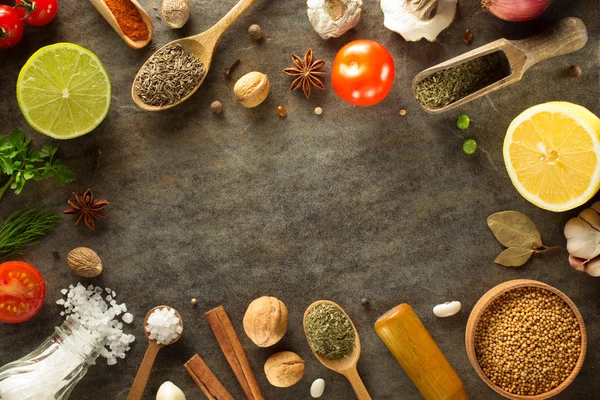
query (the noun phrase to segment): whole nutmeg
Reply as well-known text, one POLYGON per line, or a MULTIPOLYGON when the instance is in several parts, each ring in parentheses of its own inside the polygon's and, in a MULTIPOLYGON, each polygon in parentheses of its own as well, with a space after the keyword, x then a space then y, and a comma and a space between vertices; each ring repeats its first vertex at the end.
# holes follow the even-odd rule
POLYGON ((237 98, 242 105, 247 108, 252 108, 257 106, 263 102, 268 95, 270 86, 267 75, 256 71, 253 71, 242 76, 234 85, 234 92, 237 98))
POLYGON ((248 32, 252 39, 256 40, 260 40, 262 37, 262 30, 260 26, 256 24, 252 24, 248 29, 248 32))
POLYGON ((304 376, 304 361, 295 353, 287 351, 276 353, 267 359, 264 369, 267 379, 273 386, 283 388, 289 387, 297 383, 304 376))
POLYGON ((283 302, 274 297, 263 296, 251 302, 247 309, 243 319, 243 324, 244 330, 248 337, 259 347, 268 347, 273 345, 280 341, 287 331, 288 319, 288 312, 286 307, 283 302))
POLYGON ((183 27, 189 18, 190 14, 189 0, 162 0, 162 11, 163 19, 169 27, 176 29, 183 27))
POLYGON ((101 274, 102 270, 102 264, 100 259, 96 252, 86 247, 78 247, 69 252, 66 259, 67 265, 73 272, 79 276, 88 278, 95 277, 101 274))

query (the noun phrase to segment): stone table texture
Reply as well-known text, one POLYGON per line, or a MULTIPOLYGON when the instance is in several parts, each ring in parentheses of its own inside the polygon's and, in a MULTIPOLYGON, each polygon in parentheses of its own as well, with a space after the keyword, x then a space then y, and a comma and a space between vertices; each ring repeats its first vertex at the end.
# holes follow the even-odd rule
MULTIPOLYGON (((261 0, 223 36, 203 87, 185 104, 163 113, 146 113, 134 107, 129 93, 133 77, 152 50, 130 50, 88 1, 62 1, 57 19, 45 27, 28 29, 20 46, 0 52, 0 124, 3 134, 21 126, 37 146, 50 140, 30 129, 19 111, 14 90, 19 70, 36 49, 56 42, 74 42, 95 52, 107 68, 113 87, 112 107, 105 121, 86 137, 53 143, 77 175, 77 182, 62 187, 46 181, 28 183, 21 196, 8 192, 0 206, 0 220, 20 208, 44 207, 61 213, 71 193, 89 188, 111 202, 95 231, 73 226, 72 216, 65 216, 58 228, 18 259, 34 264, 45 276, 49 290, 42 310, 32 320, 16 325, 0 324, 0 365, 23 356, 44 340, 62 320, 56 303, 62 289, 81 280, 64 265, 68 250, 85 245, 98 251, 106 268, 99 278, 80 281, 110 287, 136 317, 129 330, 137 339, 127 358, 110 367, 101 359, 74 390, 70 399, 125 399, 146 349, 142 316, 155 305, 168 304, 182 314, 186 327, 181 341, 160 351, 144 397, 152 400, 160 384, 169 379, 184 390, 189 400, 204 397, 181 365, 198 352, 236 399, 245 398, 203 315, 209 308, 225 305, 266 399, 308 399, 310 383, 318 377, 327 381, 324 399, 351 399, 355 397, 346 379, 324 368, 311 353, 302 332, 302 316, 307 306, 317 299, 334 299, 352 318, 361 336, 362 356, 357 368, 374 399, 420 399, 420 394, 372 328, 378 316, 402 302, 410 303, 463 381, 471 399, 500 399, 472 370, 464 347, 464 331, 469 312, 482 294, 499 283, 516 278, 538 279, 561 289, 577 304, 587 324, 589 347, 584 367, 575 382, 556 399, 595 399, 599 394, 600 281, 570 268, 562 228, 579 210, 556 214, 534 207, 516 192, 506 172, 502 155, 503 136, 511 120, 529 106, 553 100, 573 101, 599 114, 600 11, 595 0, 555 0, 542 16, 529 23, 505 23, 484 11, 477 0, 461 0, 455 22, 434 42, 409 43, 385 28, 378 1, 366 0, 360 24, 341 38, 324 41, 315 33, 307 18, 305 0, 261 0), (591 36, 583 50, 535 65, 518 83, 447 114, 432 116, 420 110, 410 91, 411 79, 422 69, 499 38, 523 39, 568 15, 583 19, 591 36), (326 78, 326 90, 315 89, 309 100, 300 92, 288 93, 290 79, 280 71, 291 64, 290 54, 302 55, 309 48, 325 61, 328 74, 337 51, 348 41, 365 38, 379 41, 389 49, 395 61, 396 79, 390 95, 378 105, 360 109, 340 100, 326 78), (561 245, 560 250, 533 257, 523 268, 505 268, 492 263, 502 248, 487 228, 486 216, 501 210, 517 210, 529 215, 538 226, 547 245, 561 245), (262 295, 278 296, 289 308, 289 332, 275 348, 257 349, 242 331, 242 317, 249 302, 262 295), (262 365, 271 354, 282 349, 297 352, 306 362, 306 375, 297 385, 284 390, 268 385, 262 365), (254 109, 243 109, 232 93, 235 80, 253 69, 269 75, 272 89, 265 103, 254 109), (430 311, 435 304, 460 299, 464 310, 450 319, 437 319, 430 311), (464 138, 475 138, 480 146, 470 157, 461 152, 464 138), (255 22, 263 28, 264 38, 257 43, 248 36, 247 27, 255 22), (456 118, 466 112, 473 122, 466 132, 456 128, 456 118), (236 58, 243 60, 228 82, 221 72, 236 58), (576 62, 585 72, 578 80, 566 76, 566 69, 576 62), (223 115, 212 115, 208 105, 217 98, 225 105, 223 115), (462 34, 467 27, 473 31, 473 44, 465 45, 462 34), (276 106, 286 106, 288 117, 278 117, 276 106), (320 117, 312 112, 318 105, 324 110, 320 117), (95 169, 96 149, 103 154, 95 169), (370 299, 369 306, 360 305, 363 297, 370 299)), ((139 0, 154 20, 156 46, 209 28, 234 5, 234 1, 192 0, 190 22, 180 30, 170 30, 160 18, 159 0, 139 0)))

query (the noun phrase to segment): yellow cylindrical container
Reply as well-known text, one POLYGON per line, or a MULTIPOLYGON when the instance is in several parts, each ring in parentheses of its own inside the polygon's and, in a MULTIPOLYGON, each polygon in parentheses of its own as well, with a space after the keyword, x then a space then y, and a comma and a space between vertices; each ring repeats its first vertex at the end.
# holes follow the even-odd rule
POLYGON ((389 311, 378 319, 375 324, 375 329, 382 340, 392 353, 426 400, 467 400, 468 398, 462 382, 452 367, 446 359, 410 305, 402 304, 389 311))

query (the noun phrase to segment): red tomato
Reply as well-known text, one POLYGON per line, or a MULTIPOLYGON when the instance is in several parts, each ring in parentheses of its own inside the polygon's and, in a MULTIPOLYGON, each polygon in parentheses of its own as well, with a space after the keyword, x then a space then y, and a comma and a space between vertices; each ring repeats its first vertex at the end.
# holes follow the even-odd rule
POLYGON ((7 262, 0 265, 0 321, 11 323, 23 322, 31 318, 36 315, 42 306, 46 293, 46 284, 40 272, 31 265, 23 262, 16 261, 7 262))
POLYGON ((28 24, 34 26, 42 26, 51 22, 57 14, 58 8, 57 0, 17 0, 16 3, 15 8, 23 20, 28 24))
POLYGON ((395 72, 392 56, 383 45, 371 40, 356 40, 345 45, 336 55, 332 70, 332 84, 335 91, 341 98, 350 103, 361 106, 367 106, 375 104, 383 100, 388 94, 393 84, 395 72))
POLYGON ((24 30, 24 25, 17 11, 12 7, 5 5, 0 5, 0 48, 8 48, 17 44, 22 38, 24 30))

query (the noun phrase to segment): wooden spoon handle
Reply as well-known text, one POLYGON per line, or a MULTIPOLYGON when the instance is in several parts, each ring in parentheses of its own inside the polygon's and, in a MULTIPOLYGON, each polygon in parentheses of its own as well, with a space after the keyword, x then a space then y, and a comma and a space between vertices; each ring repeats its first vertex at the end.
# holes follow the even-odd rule
POLYGON ((371 397, 368 392, 357 371, 356 366, 348 370, 344 374, 352 386, 354 390, 358 400, 371 400, 371 397))
POLYGON ((224 17, 213 26, 210 30, 213 31, 217 39, 221 37, 223 33, 229 29, 233 24, 255 4, 259 0, 240 0, 224 17))
POLYGON ((569 17, 560 21, 545 31, 539 34, 526 39, 516 41, 512 41, 512 44, 524 51, 528 57, 523 72, 535 64, 546 59, 570 53, 580 49, 585 45, 588 39, 588 34, 584 24, 579 18, 569 17))
POLYGON ((155 360, 160 347, 156 342, 150 341, 146 352, 138 371, 132 386, 127 397, 127 400, 141 400, 144 392, 155 360))

